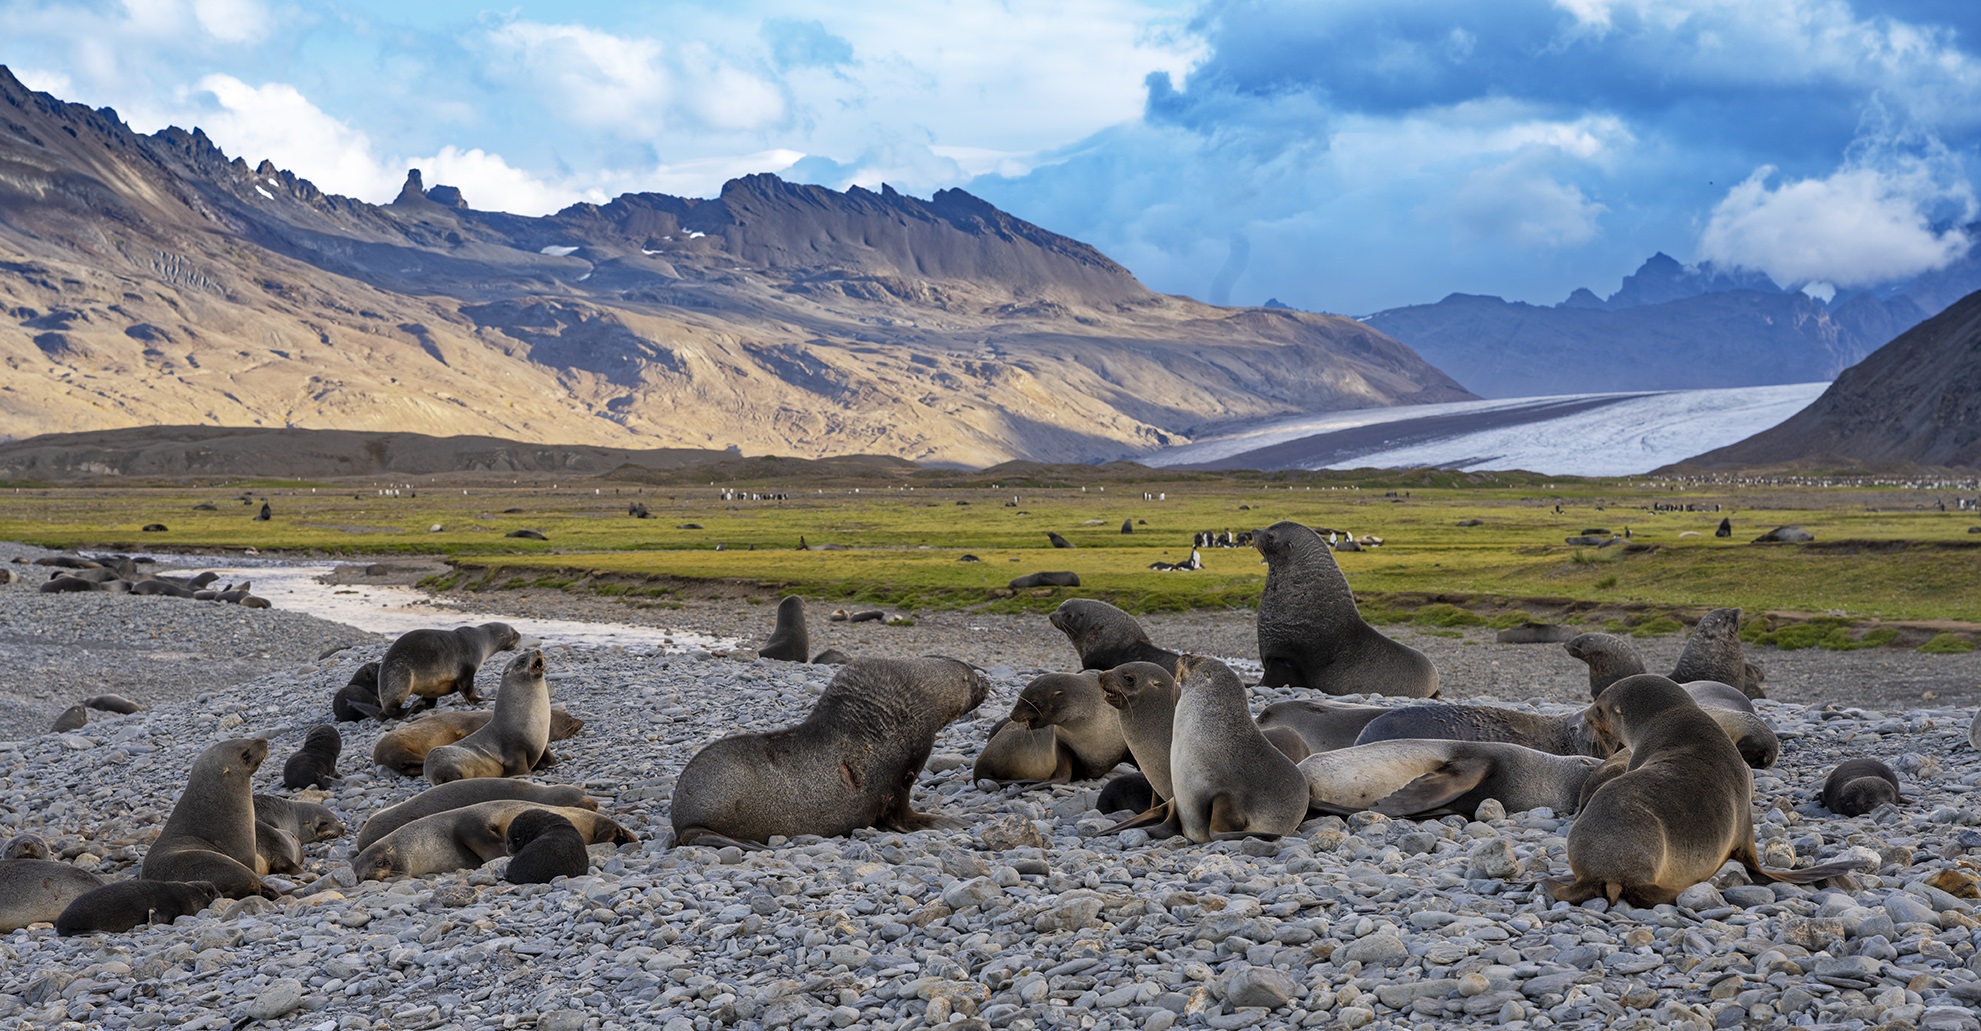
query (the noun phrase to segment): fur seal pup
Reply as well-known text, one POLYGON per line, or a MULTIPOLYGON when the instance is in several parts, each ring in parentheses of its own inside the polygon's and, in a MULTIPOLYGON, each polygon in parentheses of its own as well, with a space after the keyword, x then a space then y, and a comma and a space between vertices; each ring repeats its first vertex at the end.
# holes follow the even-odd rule
MULTIPOLYGON (((484 728, 494 715, 491 710, 467 710, 462 711, 426 713, 388 731, 374 747, 373 762, 407 776, 422 776, 427 755, 435 748, 455 743, 484 728)), ((549 741, 567 740, 583 729, 585 721, 555 707, 551 712, 549 741)))
POLYGON ((513 778, 476 778, 429 788, 410 799, 373 814, 363 825, 354 843, 354 850, 362 851, 386 835, 410 822, 438 813, 491 801, 523 801, 548 808, 579 808, 597 811, 598 803, 577 786, 540 784, 513 778))
POLYGON ((342 820, 326 807, 319 804, 294 800, 263 794, 254 794, 252 798, 257 825, 265 825, 283 831, 294 837, 300 844, 310 844, 333 839, 342 835, 346 829, 342 820))
POLYGON ((473 684, 480 665, 495 653, 519 647, 522 635, 508 624, 494 622, 451 630, 421 629, 410 631, 394 641, 380 661, 378 676, 378 700, 384 715, 397 719, 404 715, 404 707, 411 696, 426 699, 429 708, 434 700, 458 690, 470 704, 481 701, 473 684))
POLYGON ((1153 808, 1157 803, 1151 784, 1146 776, 1138 772, 1125 773, 1111 779, 1098 794, 1095 804, 1097 811, 1106 814, 1125 812, 1140 814, 1153 808))
POLYGON ((1498 799, 1508 812, 1547 807, 1564 814, 1575 810, 1584 781, 1603 761, 1588 755, 1559 755, 1504 741, 1390 739, 1319 753, 1302 760, 1298 766, 1309 787, 1311 808, 1337 815, 1369 810, 1393 817, 1420 817, 1447 811, 1470 817, 1487 797, 1498 799))
POLYGON ((1255 532, 1253 542, 1270 566, 1258 608, 1257 629, 1264 686, 1298 685, 1328 694, 1374 693, 1408 697, 1438 697, 1438 673, 1424 654, 1383 636, 1361 618, 1348 585, 1325 542, 1313 530, 1296 522, 1284 521, 1255 532))
POLYGON ((1129 757, 1129 749, 1122 734, 1118 712, 1105 701, 1096 672, 1046 674, 1033 680, 1021 692, 1008 719, 994 728, 973 769, 973 780, 1036 780, 1055 784, 1104 776, 1129 757), (1002 760, 1007 748, 1025 761, 1008 764, 1002 760))
POLYGON ((811 658, 811 664, 817 665, 821 664, 842 665, 851 661, 850 656, 836 648, 827 648, 811 658))
POLYGON ((1310 787, 1298 767, 1260 732, 1249 711, 1244 683, 1225 664, 1199 655, 1180 659, 1176 680, 1172 743, 1169 756, 1175 815, 1185 836, 1198 843, 1254 836, 1272 838, 1292 833, 1306 817, 1310 787))
POLYGON ((52 852, 46 841, 38 835, 31 833, 24 833, 7 840, 4 846, 0 846, 0 860, 28 859, 49 860, 53 858, 52 852))
POLYGON ((51 733, 64 733, 80 729, 88 723, 88 708, 80 703, 67 709, 58 716, 51 726, 51 733))
POLYGON ((548 883, 558 876, 582 876, 590 870, 588 847, 584 838, 567 818, 549 810, 533 809, 516 816, 510 823, 505 835, 506 850, 511 858, 503 877, 513 883, 548 883))
POLYGON ((378 839, 352 857, 351 866, 359 881, 472 869, 506 853, 506 833, 513 818, 527 811, 542 810, 556 813, 571 822, 590 843, 626 844, 639 839, 611 818, 580 808, 547 808, 527 801, 497 800, 439 812, 407 823, 378 839))
POLYGON ((810 653, 804 598, 793 594, 784 598, 777 607, 774 628, 768 640, 757 650, 760 657, 805 663, 810 653))
POLYGON ((1256 720, 1262 730, 1288 729, 1300 736, 1310 754, 1352 746, 1369 723, 1393 711, 1390 707, 1339 702, 1326 699, 1292 699, 1271 703, 1263 709, 1256 720))
POLYGON ((1669 679, 1682 684, 1694 681, 1716 681, 1728 684, 1742 691, 1751 698, 1765 698, 1760 670, 1745 659, 1739 634, 1740 608, 1720 608, 1709 612, 1699 620, 1687 641, 1669 679))
POLYGON ((1597 732, 1622 737, 1632 753, 1625 772, 1593 791, 1569 831, 1566 848, 1574 880, 1551 879, 1555 899, 1575 904, 1597 896, 1642 907, 1674 902, 1680 892, 1713 876, 1729 859, 1739 862, 1755 880, 1811 883, 1859 868, 1854 860, 1792 870, 1764 869, 1756 853, 1752 811, 1752 777, 1732 743, 1681 687, 1663 676, 1639 674, 1610 685, 1588 712, 1597 732))
POLYGON ((90 709, 126 715, 143 711, 143 707, 128 699, 114 694, 103 694, 85 699, 82 704, 90 709))
POLYGON ((369 718, 378 718, 383 714, 378 698, 378 680, 379 662, 371 661, 363 664, 355 671, 346 685, 337 691, 332 700, 333 715, 338 722, 354 722, 369 718))
POLYGON ((323 724, 312 727, 298 752, 286 761, 283 772, 283 783, 285 788, 296 789, 313 786, 322 789, 328 789, 340 778, 335 769, 342 747, 342 737, 334 725, 323 724))
POLYGON ((18 858, 0 861, 0 933, 8 933, 31 924, 54 921, 77 899, 106 883, 99 876, 66 863, 38 858, 18 858))
POLYGON ((234 738, 207 747, 196 760, 186 786, 165 826, 144 857, 139 877, 156 881, 210 881, 230 899, 258 893, 273 898, 276 893, 263 885, 254 868, 256 861, 255 811, 250 780, 267 756, 268 742, 263 738, 234 738))
POLYGON ((907 832, 928 828, 960 826, 960 820, 913 811, 910 794, 939 730, 983 702, 990 686, 971 665, 949 658, 925 657, 910 659, 858 659, 840 668, 803 723, 770 732, 733 735, 710 743, 691 758, 677 779, 670 814, 679 845, 698 843, 758 845, 777 835, 841 836, 861 827, 876 826, 907 832))
POLYGON ((252 867, 257 875, 262 875, 298 872, 302 870, 303 856, 300 840, 292 833, 267 823, 257 821, 255 828, 255 862, 252 867))
POLYGON ((1177 684, 1170 671, 1155 663, 1134 662, 1103 672, 1098 679, 1105 701, 1118 711, 1122 732, 1134 762, 1149 785, 1153 801, 1150 807, 1102 833, 1111 833, 1133 827, 1156 825, 1161 829, 1150 833, 1155 836, 1172 836, 1179 832, 1169 806, 1173 793, 1170 763, 1177 684))
POLYGON ((103 885, 80 896, 63 909, 54 922, 57 935, 68 936, 100 932, 121 933, 149 923, 170 924, 180 916, 201 912, 219 897, 219 891, 212 882, 197 881, 192 882, 128 880, 103 885))
POLYGON ((541 649, 533 649, 511 660, 505 669, 489 723, 456 743, 435 748, 426 755, 423 765, 425 777, 435 785, 468 778, 520 776, 551 760, 547 751, 551 718, 548 684, 545 679, 545 661, 541 649))
POLYGON ((1896 776, 1888 766, 1878 760, 1860 757, 1847 760, 1835 767, 1828 776, 1822 789, 1820 801, 1825 809, 1842 816, 1858 816, 1870 812, 1885 803, 1900 804, 1904 802, 1896 776))
POLYGON ((1132 615, 1108 603, 1092 599, 1068 599, 1048 615, 1048 621, 1065 635, 1079 654, 1084 670, 1107 670, 1132 662, 1149 662, 1162 666, 1173 674, 1179 654, 1155 646, 1132 615))

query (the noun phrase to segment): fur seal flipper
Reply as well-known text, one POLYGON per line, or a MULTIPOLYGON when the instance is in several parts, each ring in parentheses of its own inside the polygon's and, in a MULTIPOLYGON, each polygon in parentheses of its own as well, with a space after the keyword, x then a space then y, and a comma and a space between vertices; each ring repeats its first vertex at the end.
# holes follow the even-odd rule
POLYGON ((1311 528, 1288 520, 1254 532, 1253 543, 1268 562, 1269 570, 1259 603, 1257 625, 1264 686, 1298 685, 1329 694, 1374 693, 1410 697, 1438 697, 1438 673, 1423 653, 1385 637, 1362 619, 1346 580, 1327 545, 1311 528))
POLYGON ((732 735, 710 743, 691 758, 677 779, 670 812, 679 845, 687 845, 708 834, 762 844, 774 835, 840 836, 867 825, 903 831, 957 826, 960 821, 916 812, 910 806, 911 790, 931 750, 938 731, 982 702, 989 690, 988 681, 970 665, 954 659, 929 657, 913 659, 858 659, 840 668, 803 722, 780 730, 732 735))
POLYGON ((414 696, 431 701, 458 691, 467 702, 479 702, 474 683, 478 669, 494 653, 519 647, 522 635, 506 623, 493 622, 450 630, 426 629, 412 630, 396 639, 381 659, 378 674, 378 701, 384 715, 395 718, 403 717, 405 704, 414 696))

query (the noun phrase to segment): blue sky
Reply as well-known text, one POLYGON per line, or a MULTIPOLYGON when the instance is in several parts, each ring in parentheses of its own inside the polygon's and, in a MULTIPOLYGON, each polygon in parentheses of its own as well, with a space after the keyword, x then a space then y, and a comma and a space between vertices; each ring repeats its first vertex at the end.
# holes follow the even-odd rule
POLYGON ((32 87, 119 112, 139 129, 199 125, 233 155, 270 159, 332 191, 385 202, 415 165, 429 183, 458 185, 473 205, 535 214, 636 189, 711 196, 728 177, 762 170, 838 188, 886 182, 915 195, 961 186, 1045 227, 1096 244, 1157 289, 1242 305, 1276 297, 1297 307, 1360 314, 1462 291, 1551 304, 1581 285, 1605 295, 1653 251, 1763 270, 1785 285, 1873 286, 1903 279, 1959 258, 1970 243, 1958 227, 1981 217, 1974 184, 1981 130, 1981 4, 1940 0, 1305 0, 944 3, 512 3, 232 0, 0 1, 0 59, 32 87))

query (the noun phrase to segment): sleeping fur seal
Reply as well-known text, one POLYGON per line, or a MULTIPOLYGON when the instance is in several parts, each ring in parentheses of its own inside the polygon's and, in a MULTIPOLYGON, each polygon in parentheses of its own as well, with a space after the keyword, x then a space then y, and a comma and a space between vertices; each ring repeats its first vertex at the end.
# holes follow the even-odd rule
POLYGON ((1291 699, 1268 704, 1255 720, 1262 729, 1287 728, 1301 736, 1311 754, 1352 746, 1369 723, 1393 711, 1390 707, 1339 702, 1327 699, 1291 699))
POLYGON ((1731 858, 1757 880, 1809 883, 1858 869, 1856 861, 1843 861, 1795 870, 1763 869, 1754 846, 1751 775, 1732 743, 1679 685, 1660 676, 1639 674, 1610 685, 1588 712, 1597 732, 1622 737, 1632 753, 1625 772, 1595 789, 1569 831, 1566 848, 1574 881, 1552 880, 1554 898, 1574 904, 1599 896, 1614 904, 1619 898, 1641 908, 1674 902, 1679 892, 1711 877, 1731 858))
POLYGON ((1022 690, 1008 719, 994 729, 973 770, 973 780, 1032 780, 1057 783, 1101 777, 1130 757, 1117 711, 1108 705, 1101 692, 1098 673, 1090 671, 1076 674, 1060 673, 1039 676, 1022 690))
POLYGON ((331 810, 320 804, 256 793, 252 797, 257 821, 283 830, 295 836, 301 845, 335 839, 345 832, 345 824, 331 810))
POLYGON ((1154 646, 1137 620, 1128 613, 1106 602, 1090 599, 1068 599, 1047 617, 1049 622, 1064 634, 1080 656, 1083 670, 1107 670, 1131 662, 1151 662, 1173 672, 1179 654, 1154 646))
POLYGON ((255 819, 251 777, 268 755, 268 741, 263 738, 235 738, 207 747, 196 760, 187 783, 166 825, 144 857, 139 877, 149 881, 210 881, 226 897, 239 898, 254 894, 275 897, 253 870, 257 861, 255 819))
POLYGON ((1821 792, 1821 804, 1826 809, 1841 816, 1858 816, 1872 811, 1885 803, 1900 804, 1904 803, 1896 776, 1888 766, 1878 760, 1860 757, 1846 760, 1833 769, 1827 778, 1821 792))
POLYGON ((441 812, 490 801, 507 800, 525 801, 548 808, 582 808, 596 811, 599 804, 577 786, 540 784, 513 778, 477 778, 431 787, 407 800, 373 814, 362 826, 354 844, 356 851, 362 851, 386 835, 412 821, 441 812))
MULTIPOLYGON (((404 876, 416 876, 477 867, 506 853, 505 837, 511 821, 523 812, 548 808, 527 801, 497 800, 439 812, 410 822, 381 837, 355 855, 350 863, 358 881, 404 876)), ((612 819, 590 810, 578 808, 550 808, 569 821, 592 843, 625 844, 639 839, 612 819)))
POLYGON ((1515 743, 1496 741, 1399 739, 1378 741, 1316 754, 1298 764, 1310 790, 1310 805, 1317 810, 1341 815, 1369 809, 1390 817, 1421 817, 1448 811, 1470 817, 1487 798, 1498 799, 1508 812, 1547 807, 1562 815, 1575 810, 1584 780, 1603 760, 1585 755, 1557 755, 1515 743))
POLYGON ((202 881, 191 882, 128 880, 101 885, 75 899, 54 919, 57 935, 66 936, 102 932, 121 933, 146 924, 169 924, 181 916, 201 912, 220 895, 213 883, 202 881))
POLYGON ((858 659, 840 668, 803 723, 780 730, 730 736, 710 743, 690 759, 675 783, 671 816, 679 845, 701 842, 753 846, 779 835, 841 836, 861 827, 878 826, 901 831, 960 826, 959 820, 914 812, 910 804, 911 790, 942 727, 982 703, 990 684, 966 662, 928 656, 914 659, 858 659))
POLYGON ((503 877, 513 883, 548 883, 558 876, 581 876, 590 871, 589 855, 585 839, 567 818, 549 810, 533 809, 520 814, 511 821, 505 836, 506 849, 511 858, 503 877))
POLYGON ((767 641, 757 650, 760 657, 805 663, 810 653, 804 598, 793 594, 783 599, 777 608, 774 629, 767 641))
POLYGON ((1359 745, 1388 740, 1421 739, 1509 743, 1556 755, 1606 757, 1614 750, 1590 729, 1582 713, 1548 715, 1492 706, 1443 703, 1430 703, 1397 707, 1369 722, 1355 741, 1359 745))
POLYGON ((1247 703, 1245 686, 1225 664, 1202 656, 1186 656, 1178 661, 1172 743, 1169 756, 1175 816, 1185 836, 1198 843, 1246 837, 1275 837, 1292 833, 1306 817, 1310 787, 1298 767, 1266 738, 1253 721, 1247 703))
MULTIPOLYGON (((434 748, 455 743, 484 728, 494 715, 490 710, 463 710, 459 711, 426 713, 390 730, 380 738, 373 751, 373 763, 416 778, 423 775, 426 757, 434 748)), ((555 707, 551 712, 549 741, 559 741, 571 737, 583 729, 585 721, 555 707)))
POLYGON ((509 624, 494 622, 450 630, 426 629, 412 630, 396 639, 381 659, 378 674, 378 700, 384 716, 402 718, 409 698, 420 697, 430 707, 434 700, 457 691, 470 703, 480 702, 474 683, 479 667, 494 653, 518 648, 522 636, 509 624))
POLYGON ((106 883, 99 876, 66 863, 42 858, 16 858, 0 860, 0 933, 8 933, 31 924, 55 921, 72 902, 106 883))
POLYGON ((435 785, 469 778, 520 776, 551 761, 547 752, 550 721, 549 688, 544 676, 546 664, 541 649, 533 649, 511 660, 504 671, 501 686, 489 723, 456 743, 435 748, 427 754, 423 766, 426 778, 435 785))
POLYGON ((1259 604, 1257 625, 1264 686, 1298 685, 1328 694, 1376 693, 1409 697, 1438 697, 1437 669, 1422 653, 1385 637, 1362 620, 1346 581, 1325 542, 1308 527, 1287 520, 1255 532, 1253 543, 1270 566, 1259 604))

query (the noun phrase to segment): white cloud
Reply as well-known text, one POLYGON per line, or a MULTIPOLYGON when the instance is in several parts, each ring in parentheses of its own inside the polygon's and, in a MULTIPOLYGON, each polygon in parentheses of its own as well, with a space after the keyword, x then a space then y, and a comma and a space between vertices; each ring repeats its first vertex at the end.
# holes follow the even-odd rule
POLYGON ((10 68, 15 77, 30 90, 45 92, 66 101, 72 97, 73 84, 70 76, 59 71, 40 68, 15 66, 10 68))
POLYGON ((267 35, 269 28, 268 13, 257 0, 192 0, 193 13, 201 28, 216 39, 230 43, 251 43, 260 41, 267 35))
POLYGON ((1822 282, 1845 288, 1888 282, 1942 267, 1966 253, 1971 242, 1958 226, 1936 228, 1973 219, 1977 209, 1974 193, 1955 163, 1943 154, 1903 155, 1882 149, 1861 151, 1828 178, 1799 180, 1769 187, 1777 168, 1763 165, 1715 206, 1700 242, 1701 258, 1760 270, 1784 284, 1822 282))
POLYGON ((291 85, 277 82, 254 87, 230 76, 215 74, 202 78, 186 99, 195 105, 198 125, 230 155, 242 157, 252 164, 266 157, 282 168, 294 169, 326 191, 372 200, 388 199, 396 193, 405 173, 389 171, 378 158, 367 135, 320 110, 291 85))
POLYGON ((1547 170, 1549 159, 1542 147, 1525 151, 1504 164, 1478 169, 1467 175, 1454 194, 1451 202, 1452 214, 1462 234, 1477 239, 1498 239, 1526 249, 1571 247, 1594 239, 1599 231, 1598 218, 1608 208, 1585 197, 1578 187, 1555 180, 1547 170))
POLYGON ((547 86, 556 99, 555 109, 564 117, 630 137, 654 137, 677 119, 717 130, 756 129, 775 124, 786 116, 783 94, 774 82, 741 67, 700 42, 671 48, 655 39, 617 36, 581 25, 552 25, 518 19, 487 33, 492 72, 536 86, 547 86))

